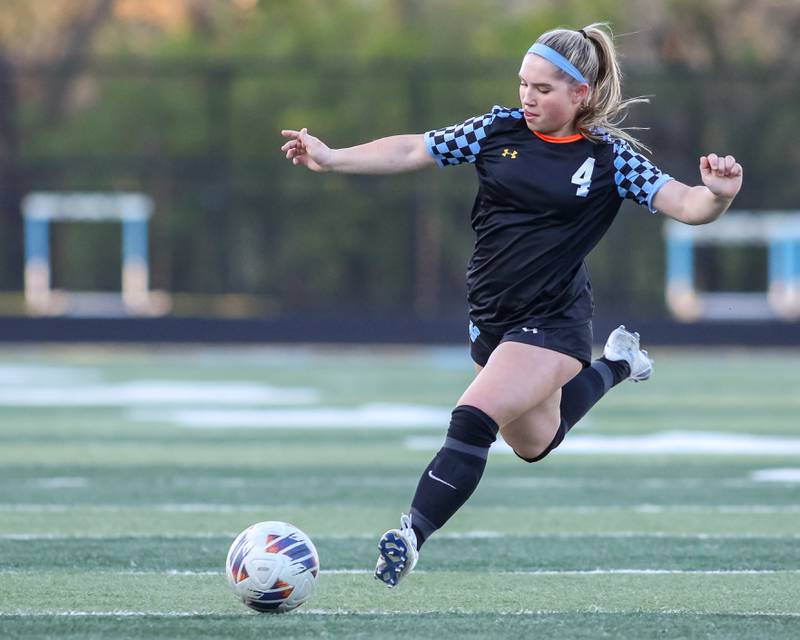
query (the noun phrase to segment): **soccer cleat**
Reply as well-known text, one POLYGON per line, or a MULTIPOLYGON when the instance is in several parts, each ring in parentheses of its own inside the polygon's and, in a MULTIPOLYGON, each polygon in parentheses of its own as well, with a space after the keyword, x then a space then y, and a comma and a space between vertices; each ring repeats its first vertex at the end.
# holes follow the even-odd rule
POLYGON ((378 545, 380 553, 375 571, 375 578, 383 582, 389 587, 394 587, 407 575, 412 571, 417 562, 418 556, 416 535, 411 526, 411 515, 402 514, 400 528, 387 531, 381 538, 378 545))
POLYGON ((630 333, 623 324, 610 334, 604 348, 603 356, 609 360, 616 361, 624 360, 629 364, 631 372, 628 379, 637 382, 649 379, 653 371, 653 362, 649 357, 647 351, 640 349, 640 335, 636 332, 630 333))

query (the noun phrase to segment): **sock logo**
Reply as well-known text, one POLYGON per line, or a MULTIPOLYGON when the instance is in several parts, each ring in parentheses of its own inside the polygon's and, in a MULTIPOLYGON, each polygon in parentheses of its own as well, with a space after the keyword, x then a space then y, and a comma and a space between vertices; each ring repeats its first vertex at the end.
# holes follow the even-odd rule
POLYGON ((428 476, 432 479, 441 483, 457 491, 457 487, 434 475, 430 469, 428 472, 428 476))

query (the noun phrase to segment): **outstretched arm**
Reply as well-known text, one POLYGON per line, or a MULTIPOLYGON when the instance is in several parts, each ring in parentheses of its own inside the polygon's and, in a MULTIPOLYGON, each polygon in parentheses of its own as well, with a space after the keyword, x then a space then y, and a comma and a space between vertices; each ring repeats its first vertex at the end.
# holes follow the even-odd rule
POLYGON ((368 174, 387 174, 407 172, 435 165, 435 161, 427 151, 422 134, 402 135, 383 138, 361 145, 340 149, 332 149, 316 137, 311 136, 304 127, 301 131, 283 130, 282 135, 291 139, 280 148, 286 153, 287 159, 291 159, 294 165, 302 165, 313 171, 320 172, 332 171, 343 173, 368 174))
POLYGON ((706 224, 717 219, 726 211, 741 188, 743 175, 742 166, 738 164, 733 156, 718 157, 715 153, 700 157, 700 172, 703 186, 690 187, 673 179, 662 186, 653 198, 654 207, 669 217, 690 225, 706 224))

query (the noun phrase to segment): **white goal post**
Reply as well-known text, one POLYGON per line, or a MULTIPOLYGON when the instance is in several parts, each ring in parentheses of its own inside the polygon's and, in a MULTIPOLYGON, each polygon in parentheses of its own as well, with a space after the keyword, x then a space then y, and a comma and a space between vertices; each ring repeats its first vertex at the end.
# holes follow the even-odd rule
POLYGON ((666 241, 666 302, 673 315, 681 321, 707 320, 753 320, 775 318, 794 320, 800 318, 800 211, 732 211, 710 225, 690 226, 669 219, 663 228, 666 241), (768 280, 764 292, 699 292, 695 285, 695 249, 699 246, 766 245, 768 254, 768 280))
POLYGON ((161 315, 169 310, 169 298, 165 293, 149 291, 148 222, 153 213, 153 203, 151 198, 141 193, 34 192, 27 195, 21 204, 24 219, 25 253, 24 285, 26 305, 30 313, 36 315, 100 315, 109 316, 132 315, 161 315), (87 222, 120 222, 122 230, 122 264, 121 295, 111 293, 55 291, 51 289, 50 223, 54 221, 87 222))

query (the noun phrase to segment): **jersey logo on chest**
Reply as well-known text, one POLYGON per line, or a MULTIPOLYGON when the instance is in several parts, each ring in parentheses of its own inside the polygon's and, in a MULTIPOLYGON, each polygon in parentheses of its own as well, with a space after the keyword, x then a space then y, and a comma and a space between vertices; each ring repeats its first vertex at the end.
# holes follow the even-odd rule
POLYGON ((501 156, 505 158, 507 158, 516 159, 519 152, 516 150, 511 150, 507 148, 504 148, 502 153, 501 156))

